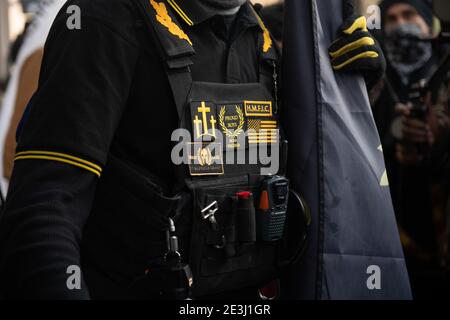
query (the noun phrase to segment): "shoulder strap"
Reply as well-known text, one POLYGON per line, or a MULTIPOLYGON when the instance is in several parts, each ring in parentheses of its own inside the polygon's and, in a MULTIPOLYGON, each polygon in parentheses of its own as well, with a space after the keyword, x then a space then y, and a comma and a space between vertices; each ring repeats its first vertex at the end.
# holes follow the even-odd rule
POLYGON ((260 51, 259 72, 260 82, 268 88, 272 87, 275 100, 275 113, 278 113, 279 101, 279 72, 280 68, 279 63, 281 53, 273 38, 263 22, 254 6, 251 6, 253 13, 257 19, 260 26, 263 31, 259 36, 258 45, 260 51))
POLYGON ((184 105, 188 95, 192 82, 190 67, 193 63, 191 57, 195 55, 195 51, 189 38, 181 28, 175 16, 169 8, 165 1, 151 0, 134 0, 139 4, 139 8, 143 11, 148 27, 158 49, 160 55, 165 64, 166 71, 173 95, 176 106, 179 119, 181 121, 184 105))

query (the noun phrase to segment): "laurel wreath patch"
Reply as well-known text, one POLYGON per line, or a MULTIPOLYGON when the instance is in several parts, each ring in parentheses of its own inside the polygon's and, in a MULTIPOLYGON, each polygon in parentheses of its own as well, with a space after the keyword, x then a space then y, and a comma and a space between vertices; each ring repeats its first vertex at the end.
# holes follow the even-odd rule
POLYGON ((236 106, 236 111, 238 115, 239 119, 239 124, 236 130, 232 131, 227 128, 224 122, 224 119, 226 111, 226 107, 224 106, 220 109, 219 116, 219 123, 222 129, 222 132, 227 136, 231 138, 236 138, 243 132, 244 122, 245 124, 243 112, 239 106, 236 106))

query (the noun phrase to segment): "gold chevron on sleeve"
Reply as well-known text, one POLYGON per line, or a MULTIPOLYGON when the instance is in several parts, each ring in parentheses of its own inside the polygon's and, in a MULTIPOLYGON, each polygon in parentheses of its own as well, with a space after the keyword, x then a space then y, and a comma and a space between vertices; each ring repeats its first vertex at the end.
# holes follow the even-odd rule
POLYGON ((54 161, 69 164, 83 169, 95 174, 99 177, 101 176, 102 168, 99 166, 91 162, 75 156, 69 155, 64 153, 47 151, 35 150, 28 151, 24 151, 16 153, 14 161, 31 159, 46 160, 54 161))

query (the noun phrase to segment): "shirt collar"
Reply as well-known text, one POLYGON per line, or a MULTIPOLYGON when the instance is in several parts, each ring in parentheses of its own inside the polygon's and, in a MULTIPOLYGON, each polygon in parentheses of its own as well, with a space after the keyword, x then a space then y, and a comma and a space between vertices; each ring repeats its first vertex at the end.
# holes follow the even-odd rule
MULTIPOLYGON (((200 2, 196 0, 167 0, 167 2, 177 14, 187 25, 191 26, 199 24, 209 19, 217 14, 209 10, 200 2)), ((243 4, 238 14, 245 19, 249 26, 254 25, 258 25, 262 31, 264 27, 261 21, 257 15, 251 4, 247 0, 247 2, 243 4)))

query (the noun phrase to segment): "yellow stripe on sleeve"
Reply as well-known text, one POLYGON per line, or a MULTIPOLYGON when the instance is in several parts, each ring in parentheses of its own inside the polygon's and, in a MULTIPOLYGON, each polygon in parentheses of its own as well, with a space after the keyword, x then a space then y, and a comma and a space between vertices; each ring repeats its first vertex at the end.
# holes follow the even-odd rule
POLYGON ((33 159, 46 160, 50 160, 64 163, 68 164, 84 169, 93 173, 99 177, 101 176, 101 172, 85 165, 69 160, 62 158, 50 156, 28 155, 30 156, 16 156, 14 159, 15 161, 20 160, 33 159))
POLYGON ((78 157, 72 156, 64 153, 45 151, 32 150, 28 151, 19 152, 14 156, 33 155, 46 155, 59 157, 66 158, 73 161, 89 166, 96 170, 101 172, 102 170, 103 169, 99 166, 91 162, 78 157))
POLYGON ((79 167, 93 173, 99 177, 101 176, 102 168, 98 165, 94 163, 78 157, 63 153, 58 152, 35 150, 29 150, 16 153, 14 160, 36 159, 57 161, 79 167))

